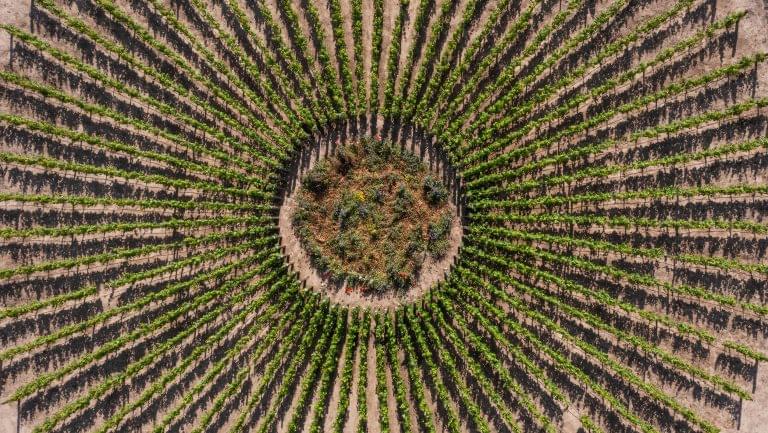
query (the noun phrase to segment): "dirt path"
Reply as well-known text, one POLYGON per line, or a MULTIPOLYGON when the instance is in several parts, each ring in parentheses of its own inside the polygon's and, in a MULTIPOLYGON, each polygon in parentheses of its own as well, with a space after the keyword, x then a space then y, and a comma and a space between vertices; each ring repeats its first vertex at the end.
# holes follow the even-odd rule
MULTIPOLYGON (((32 0, 0 0, 0 24, 10 24, 23 29, 27 28, 29 24, 29 16, 32 0)), ((10 61, 11 36, 4 32, 0 32, 0 66, 6 66, 10 61)))
POLYGON ((768 424, 768 411, 765 410, 768 408, 768 364, 764 363, 758 366, 758 371, 754 382, 755 388, 755 392, 751 401, 743 401, 741 410, 740 423, 738 430, 728 430, 725 432, 729 433, 737 431, 745 433, 764 433, 768 424))
POLYGON ((0 404, 0 433, 29 433, 32 429, 29 427, 22 427, 18 426, 18 411, 17 404, 12 402, 0 404))
POLYGON ((354 433, 359 423, 358 402, 358 388, 360 380, 360 372, 361 356, 359 344, 355 344, 355 349, 356 351, 353 360, 353 375, 351 383, 351 390, 349 400, 348 414, 346 420, 343 430, 343 433, 354 433))
POLYGON ((374 329, 372 320, 371 325, 371 330, 368 341, 367 362, 367 381, 366 385, 367 421, 367 433, 381 433, 381 429, 379 419, 379 406, 378 397, 376 391, 377 382, 376 377, 376 353, 374 341, 374 329))
POLYGON ((408 415, 413 431, 419 431, 419 424, 417 410, 417 403, 412 393, 411 387, 411 383, 405 363, 405 352, 401 349, 397 351, 397 365, 393 367, 397 368, 397 372, 400 376, 405 388, 406 399, 408 403, 408 415))
MULTIPOLYGON (((350 335, 348 331, 344 340, 340 342, 342 346, 336 365, 336 372, 337 372, 330 394, 323 426, 323 431, 330 432, 332 429, 339 412, 339 403, 341 395, 341 384, 343 377, 346 357, 347 355, 347 339, 352 338, 356 339, 358 335, 350 335)), ((347 323, 349 323, 350 317, 347 318, 347 323)))

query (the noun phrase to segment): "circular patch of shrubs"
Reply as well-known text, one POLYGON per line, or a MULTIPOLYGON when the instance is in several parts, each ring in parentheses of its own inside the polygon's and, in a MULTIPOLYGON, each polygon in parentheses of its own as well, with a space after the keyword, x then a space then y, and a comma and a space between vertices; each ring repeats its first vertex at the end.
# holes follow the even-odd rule
POLYGON ((313 263, 323 276, 337 284, 346 282, 347 286, 377 293, 406 290, 413 285, 426 259, 437 260, 445 256, 448 249, 450 232, 454 216, 448 203, 449 190, 439 177, 433 174, 417 156, 394 145, 390 142, 367 138, 344 144, 330 157, 317 162, 303 177, 296 195, 297 207, 292 219, 292 225, 313 263))

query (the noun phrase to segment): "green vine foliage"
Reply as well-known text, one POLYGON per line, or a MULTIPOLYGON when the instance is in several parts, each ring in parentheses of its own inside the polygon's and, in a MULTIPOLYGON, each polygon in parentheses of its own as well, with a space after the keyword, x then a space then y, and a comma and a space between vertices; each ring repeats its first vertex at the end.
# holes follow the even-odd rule
MULTIPOLYGON (((0 61, 0 400, 1 426, 34 433, 195 432, 516 433, 574 431, 586 433, 763 431, 755 415, 766 407, 763 375, 768 357, 764 336, 768 334, 768 162, 765 11, 746 2, 605 0, 465 0, 252 0, 40 0, 4 4, 0 36, 9 43, 0 61), (393 232, 406 221, 418 228, 393 248, 357 239, 386 271, 354 268, 346 241, 333 240, 341 253, 333 263, 317 261, 320 244, 294 242, 293 218, 284 214, 298 186, 328 193, 333 185, 321 170, 302 177, 309 163, 326 164, 359 143, 392 143, 369 170, 375 176, 407 154, 399 189, 392 189, 386 223, 357 218, 364 230, 393 232), (441 266, 420 266, 428 256, 441 266)), ((348 223, 350 203, 365 217, 377 189, 365 184, 339 201, 336 223, 348 223)), ((323 232, 298 223, 301 238, 324 242, 323 232)), ((332 182, 353 179, 348 170, 339 170, 332 182)))

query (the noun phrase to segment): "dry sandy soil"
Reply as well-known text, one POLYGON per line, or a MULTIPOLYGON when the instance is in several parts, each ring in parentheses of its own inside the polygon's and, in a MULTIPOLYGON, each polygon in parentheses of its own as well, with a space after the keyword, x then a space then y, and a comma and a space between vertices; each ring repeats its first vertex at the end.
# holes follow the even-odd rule
MULTIPOLYGON (((0 24, 12 24, 25 29, 29 23, 29 13, 31 5, 31 0, 0 0, 0 24)), ((7 33, 1 31, 0 36, 0 64, 3 65, 7 64, 9 60, 11 39, 7 33)))
MULTIPOLYGON (((29 13, 31 5, 31 0, 0 0, 0 24, 11 24, 25 29, 29 24, 29 13)), ((21 427, 17 425, 17 405, 14 403, 0 403, 0 433, 26 433, 32 430, 27 427, 21 427)), ((5 66, 10 60, 11 36, 4 32, 0 32, 0 65, 5 66)))

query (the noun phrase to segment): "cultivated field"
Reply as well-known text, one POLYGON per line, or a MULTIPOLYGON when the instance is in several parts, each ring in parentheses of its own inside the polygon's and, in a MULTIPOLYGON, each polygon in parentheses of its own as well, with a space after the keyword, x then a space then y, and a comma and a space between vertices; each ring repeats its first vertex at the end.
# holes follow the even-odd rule
POLYGON ((0 433, 162 432, 505 433, 551 432, 660 433, 768 432, 768 41, 766 4, 757 0, 63 0, 0 1, 0 433), (347 142, 368 138, 385 139, 415 154, 446 183, 456 224, 445 230, 446 252, 416 279, 413 290, 385 296, 329 289, 291 232, 292 195, 303 172, 347 142))

